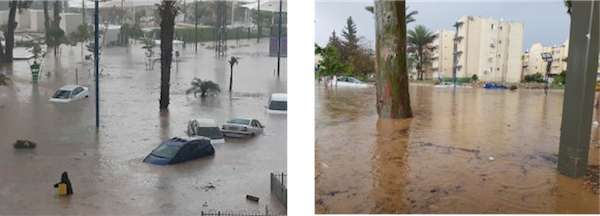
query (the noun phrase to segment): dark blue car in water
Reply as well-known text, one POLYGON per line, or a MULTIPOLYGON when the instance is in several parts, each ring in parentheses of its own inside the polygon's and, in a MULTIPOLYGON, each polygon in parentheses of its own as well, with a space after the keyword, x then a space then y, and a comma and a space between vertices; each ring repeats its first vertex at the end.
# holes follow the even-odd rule
POLYGON ((166 140, 153 150, 151 154, 147 156, 143 162, 158 165, 169 165, 183 162, 200 158, 214 155, 215 151, 211 143, 210 138, 202 137, 196 137, 192 139, 183 139, 175 137, 171 139, 166 140))

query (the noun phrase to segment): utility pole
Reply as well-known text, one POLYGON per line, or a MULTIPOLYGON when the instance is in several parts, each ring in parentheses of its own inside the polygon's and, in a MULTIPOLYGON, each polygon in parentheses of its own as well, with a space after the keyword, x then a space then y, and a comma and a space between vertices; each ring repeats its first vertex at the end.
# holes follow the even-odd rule
POLYGON ((96 102, 96 126, 98 129, 100 125, 99 114, 99 1, 101 0, 95 0, 95 9, 94 13, 95 19, 94 17, 95 29, 95 35, 94 54, 95 72, 96 102))
POLYGON ((558 156, 558 172, 572 178, 579 178, 583 176, 587 173, 591 129, 593 114, 593 108, 598 62, 600 39, 600 1, 571 1, 572 5, 571 21, 568 56, 569 61, 567 67, 566 79, 569 80, 565 85, 560 142, 558 156))
POLYGON ((195 53, 197 53, 198 49, 198 4, 197 0, 195 0, 195 31, 195 53))
POLYGON ((458 58, 457 52, 458 40, 458 32, 459 24, 458 22, 453 25, 456 28, 454 42, 454 53, 453 72, 453 91, 456 91, 456 82, 458 58))
POLYGON ((279 3, 279 29, 278 36, 278 40, 277 63, 277 75, 279 78, 280 74, 280 68, 281 50, 281 46, 282 28, 282 0, 280 0, 279 3))
POLYGON ((260 0, 258 0, 257 3, 258 3, 258 7, 257 22, 257 43, 259 43, 260 42, 260 38, 262 34, 261 25, 261 17, 260 4, 260 0))

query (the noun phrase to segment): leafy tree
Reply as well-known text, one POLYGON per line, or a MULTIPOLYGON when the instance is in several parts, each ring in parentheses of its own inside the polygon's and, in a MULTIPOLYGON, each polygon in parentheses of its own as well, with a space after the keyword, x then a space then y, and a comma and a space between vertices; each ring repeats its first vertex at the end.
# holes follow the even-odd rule
POLYGON ((174 34, 175 18, 179 11, 175 1, 167 0, 162 0, 158 8, 160 14, 161 22, 160 26, 161 46, 161 84, 160 105, 160 109, 168 109, 169 102, 170 80, 171 64, 172 60, 173 40, 174 34))
POLYGON ((335 75, 351 75, 353 67, 352 65, 342 60, 341 54, 333 45, 329 45, 324 48, 318 47, 320 46, 315 45, 315 54, 321 54, 322 60, 317 63, 320 68, 317 72, 319 76, 320 75, 328 76, 335 75))
POLYGON ((541 83, 545 82, 544 76, 540 73, 537 73, 533 74, 527 75, 524 77, 524 81, 527 82, 536 82, 541 83))
POLYGON ((564 0, 564 4, 567 9, 566 13, 567 12, 570 16, 571 14, 572 4, 572 0, 564 0))
POLYGON ((0 40, 0 61, 5 62, 13 62, 13 49, 15 44, 14 37, 14 33, 16 28, 18 24, 16 21, 16 17, 17 11, 20 13, 30 7, 32 1, 15 0, 11 0, 9 3, 9 12, 8 23, 4 32, 5 47, 0 40))
POLYGON ((347 19, 347 21, 346 25, 342 31, 342 35, 346 41, 342 41, 343 49, 341 50, 343 58, 347 60, 353 55, 357 52, 358 46, 358 37, 356 36, 357 28, 356 30, 356 25, 353 20, 351 16, 347 19))
POLYGON ((343 49, 343 46, 341 41, 339 37, 338 38, 335 31, 336 30, 332 31, 332 35, 329 38, 329 40, 327 45, 330 45, 334 47, 339 51, 343 49))
POLYGON ((0 86, 7 86, 11 84, 12 82, 13 81, 4 74, 0 74, 0 86))
POLYGON ((566 82, 566 71, 563 70, 561 73, 554 77, 554 79, 553 84, 562 85, 564 85, 566 82))

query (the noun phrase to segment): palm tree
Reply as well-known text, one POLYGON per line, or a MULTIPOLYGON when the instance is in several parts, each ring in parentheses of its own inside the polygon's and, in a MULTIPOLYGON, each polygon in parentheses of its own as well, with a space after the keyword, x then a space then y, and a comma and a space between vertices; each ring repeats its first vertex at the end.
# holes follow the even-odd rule
POLYGON ((211 92, 216 93, 220 93, 220 90, 219 85, 211 81, 202 81, 201 79, 195 78, 194 78, 191 83, 192 87, 187 90, 186 89, 186 94, 188 94, 193 93, 195 98, 197 94, 197 93, 201 93, 200 97, 202 98, 206 97, 207 93, 211 92))
POLYGON ((567 9, 566 13, 567 12, 570 16, 571 14, 572 4, 572 0, 564 0, 564 4, 567 9))
POLYGON ((238 59, 240 59, 232 56, 230 60, 229 61, 231 69, 230 80, 229 91, 233 90, 232 89, 233 75, 233 68, 235 64, 238 64, 238 59))
MULTIPOLYGON (((418 13, 418 11, 411 11, 407 13, 406 14, 406 10, 407 12, 409 8, 408 5, 405 9, 405 15, 406 24, 416 21, 413 16, 417 15, 418 13)), ((366 10, 372 13, 374 13, 374 7, 372 6, 366 6, 365 9, 366 10)))
POLYGON ((379 118, 412 118, 412 111, 410 105, 410 97, 408 87, 407 57, 406 46, 406 11, 401 9, 406 7, 406 1, 390 1, 381 0, 375 1, 376 43, 376 53, 375 57, 376 65, 376 77, 377 81, 376 88, 376 93, 377 101, 376 105, 379 118), (389 54, 382 55, 384 49, 391 51, 389 54))
POLYGON ((430 58, 428 55, 429 48, 429 44, 432 43, 435 38, 434 32, 429 31, 426 27, 422 25, 418 25, 412 30, 408 30, 408 36, 407 41, 409 46, 413 46, 416 50, 418 59, 417 69, 419 73, 419 79, 422 80, 423 78, 423 71, 424 65, 430 63, 430 58))
POLYGON ((4 74, 0 74, 0 86, 6 86, 11 85, 9 84, 13 81, 4 74))
POLYGON ((160 27, 161 27, 160 35, 161 41, 161 82, 160 109, 168 109, 169 102, 170 78, 170 73, 171 67, 172 57, 174 30, 174 22, 176 15, 177 17, 178 9, 176 6, 176 1, 167 0, 163 0, 159 6, 158 10, 160 15, 161 21, 160 27))

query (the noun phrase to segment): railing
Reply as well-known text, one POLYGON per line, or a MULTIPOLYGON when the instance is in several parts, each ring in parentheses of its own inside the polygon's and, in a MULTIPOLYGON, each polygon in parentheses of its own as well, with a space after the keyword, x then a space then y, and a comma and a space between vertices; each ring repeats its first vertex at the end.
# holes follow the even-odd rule
POLYGON ((271 193, 273 193, 280 202, 286 207, 287 207, 287 187, 286 189, 287 181, 287 175, 284 173, 271 173, 271 181, 270 179, 271 187, 271 193))

